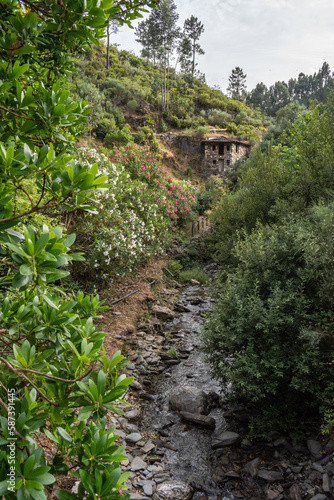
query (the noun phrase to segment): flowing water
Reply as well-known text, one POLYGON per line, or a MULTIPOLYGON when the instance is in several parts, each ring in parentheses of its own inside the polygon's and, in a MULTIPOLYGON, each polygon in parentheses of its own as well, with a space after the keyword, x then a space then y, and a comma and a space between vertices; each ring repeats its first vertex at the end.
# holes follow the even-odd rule
MULTIPOLYGON (((205 311, 209 310, 212 303, 209 293, 211 289, 198 286, 189 286, 181 295, 179 301, 181 310, 183 305, 188 311, 178 313, 173 321, 165 323, 164 328, 165 335, 171 344, 176 346, 177 351, 185 358, 178 364, 170 366, 165 373, 155 377, 151 386, 150 393, 155 396, 152 401, 143 404, 142 409, 141 421, 145 422, 145 426, 159 432, 168 437, 168 445, 164 457, 164 462, 174 478, 192 484, 206 492, 209 499, 222 499, 227 492, 223 496, 219 486, 219 479, 216 475, 216 455, 211 445, 212 430, 185 422, 181 419, 177 413, 169 409, 169 395, 179 386, 193 386, 207 393, 212 392, 218 397, 220 388, 216 381, 211 379, 208 366, 200 349, 200 331, 205 322, 205 311)), ((223 409, 215 408, 210 416, 214 416, 217 425, 223 430, 226 424, 222 415, 223 409)))

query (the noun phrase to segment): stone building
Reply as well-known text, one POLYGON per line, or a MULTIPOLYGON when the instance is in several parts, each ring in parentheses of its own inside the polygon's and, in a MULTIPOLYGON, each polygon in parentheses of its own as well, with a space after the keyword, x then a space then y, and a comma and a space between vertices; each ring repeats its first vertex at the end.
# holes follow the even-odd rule
POLYGON ((247 142, 222 136, 220 137, 208 138, 202 141, 201 146, 204 153, 203 168, 203 172, 205 176, 216 175, 220 175, 223 177, 231 167, 235 161, 248 156, 251 148, 250 144, 247 142))

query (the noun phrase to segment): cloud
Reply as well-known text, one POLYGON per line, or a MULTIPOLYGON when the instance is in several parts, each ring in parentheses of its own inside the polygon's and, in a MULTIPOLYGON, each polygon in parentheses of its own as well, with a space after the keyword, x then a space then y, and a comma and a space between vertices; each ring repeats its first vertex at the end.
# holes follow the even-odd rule
MULTIPOLYGON (((299 73, 312 74, 320 68, 325 59, 334 70, 334 32, 333 28, 334 10, 334 0, 205 0, 175 0, 180 15, 179 22, 181 26, 185 19, 193 15, 203 22, 205 29, 200 42, 206 54, 198 58, 199 69, 206 74, 209 85, 219 85, 224 92, 228 84, 228 77, 235 66, 241 66, 247 75, 247 86, 249 90, 255 87, 256 83, 262 81, 268 86, 276 82, 297 77, 299 73)), ((134 34, 124 28, 117 41, 126 50, 132 49, 139 55, 140 47, 134 40, 134 34)))

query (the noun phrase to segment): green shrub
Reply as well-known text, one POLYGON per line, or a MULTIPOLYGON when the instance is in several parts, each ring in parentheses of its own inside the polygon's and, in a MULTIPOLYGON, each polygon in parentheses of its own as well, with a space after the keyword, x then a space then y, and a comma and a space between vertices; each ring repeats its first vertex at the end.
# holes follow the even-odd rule
MULTIPOLYGON (((215 375, 224 385, 231 384, 232 396, 254 403, 269 416, 271 407, 291 408, 290 415, 294 412, 300 416, 306 407, 319 407, 325 391, 333 382, 333 373, 330 369, 331 358, 327 355, 331 340, 323 332, 323 327, 315 321, 309 322, 309 315, 323 305, 319 296, 319 266, 311 256, 310 233, 315 246, 320 243, 315 224, 305 226, 300 222, 289 222, 283 225, 258 227, 235 246, 237 266, 227 274, 227 278, 222 287, 211 319, 205 326, 203 338, 206 352, 215 375)), ((276 417, 273 413, 271 425, 276 417)), ((282 420, 281 425, 287 424, 282 420)))
POLYGON ((137 109, 138 109, 139 105, 137 101, 135 99, 131 99, 133 100, 128 101, 126 105, 129 110, 133 112, 137 109))
POLYGON ((178 277, 179 281, 184 282, 188 282, 192 279, 193 279, 203 284, 207 283, 208 279, 208 277, 204 271, 199 267, 193 267, 193 268, 181 270, 178 277))
POLYGON ((104 141, 107 147, 112 147, 115 145, 125 145, 134 140, 131 132, 130 127, 127 123, 122 129, 110 134, 107 134, 104 139, 104 141))

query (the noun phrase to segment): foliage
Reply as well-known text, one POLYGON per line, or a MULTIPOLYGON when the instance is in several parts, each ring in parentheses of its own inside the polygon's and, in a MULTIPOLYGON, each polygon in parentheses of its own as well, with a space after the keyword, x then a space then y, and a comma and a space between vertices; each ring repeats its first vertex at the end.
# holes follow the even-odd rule
POLYGON ((229 84, 227 90, 229 94, 233 99, 240 100, 244 99, 245 95, 246 87, 245 83, 247 75, 245 75, 240 67, 235 67, 232 72, 229 78, 229 84))
MULTIPOLYGON (((109 189, 97 194, 93 202, 96 212, 74 220, 79 243, 89 254, 89 272, 85 268, 85 276, 97 274, 103 279, 107 279, 111 274, 118 274, 134 270, 153 256, 162 254, 176 233, 176 228, 191 216, 194 203, 194 195, 190 186, 183 182, 176 182, 162 172, 157 156, 150 151, 149 147, 142 147, 129 143, 125 147, 112 149, 108 158, 94 150, 80 149, 79 153, 83 161, 89 164, 96 161, 108 178, 109 189)), ((75 272, 82 275, 82 267, 75 266, 75 272)))
POLYGON ((253 432, 260 434, 262 425, 268 430, 293 426, 306 410, 323 411, 326 417, 326 429, 333 429, 330 410, 333 399, 332 365, 333 361, 333 165, 333 95, 324 106, 314 106, 289 124, 282 136, 282 145, 254 151, 246 162, 238 168, 236 184, 232 192, 222 197, 212 216, 211 242, 218 259, 226 265, 219 279, 220 289, 216 307, 204 331, 205 347, 215 374, 224 385, 230 384, 234 396, 253 401, 262 417, 253 423, 253 432), (285 414, 290 417, 289 423, 285 418, 285 414))
POLYGON ((310 233, 314 244, 324 235, 317 229, 319 237, 312 231, 317 227, 311 223, 306 230, 301 222, 289 222, 278 226, 259 226, 250 234, 236 244, 235 251, 237 266, 228 273, 226 281, 220 291, 217 305, 204 333, 205 350, 208 354, 214 374, 225 384, 230 383, 235 397, 255 402, 258 407, 269 409, 270 404, 292 406, 291 413, 299 406, 299 412, 305 411, 305 407, 319 404, 328 385, 333 383, 328 348, 330 341, 323 332, 320 325, 307 326, 306 319, 312 311, 317 310, 320 304, 318 291, 319 279, 316 275, 325 271, 311 257, 310 233))
POLYGON ((203 284, 207 283, 208 279, 208 277, 201 267, 200 266, 196 266, 191 268, 182 270, 179 274, 179 280, 182 282, 188 282, 192 279, 196 280, 197 281, 202 284, 203 284))
POLYGON ((277 82, 268 88, 261 81, 252 91, 247 94, 246 103, 252 105, 268 115, 273 116, 282 108, 293 102, 297 102, 303 105, 307 106, 310 100, 316 100, 324 103, 333 87, 333 75, 327 62, 324 62, 322 66, 318 71, 312 75, 306 75, 303 73, 298 74, 298 79, 289 79, 288 83, 284 82, 277 82))
POLYGON ((97 164, 89 165, 77 161, 72 154, 73 144, 87 113, 86 103, 73 101, 68 90, 63 90, 63 80, 72 68, 68 54, 75 50, 82 50, 90 43, 96 43, 103 34, 107 19, 113 16, 125 23, 136 17, 144 4, 140 2, 79 1, 43 2, 9 0, 2 7, 1 26, 0 99, 2 122, 0 129, 0 225, 1 259, 0 288, 2 298, 0 320, 1 342, 0 429, 0 495, 5 498, 45 499, 57 476, 71 472, 80 480, 78 496, 58 490, 57 495, 60 499, 83 498, 125 499, 130 496, 121 492, 128 475, 122 474, 118 463, 123 459, 123 449, 115 444, 114 429, 107 429, 105 416, 109 410, 118 412, 117 403, 133 379, 118 374, 123 357, 119 352, 109 360, 101 349, 105 334, 94 326, 93 320, 103 308, 99 297, 67 294, 54 284, 69 274, 64 268, 74 261, 82 260, 81 254, 71 252, 76 235, 64 235, 60 226, 50 228, 52 217, 59 217, 77 210, 92 210, 89 198, 106 187, 106 177, 99 173, 97 164), (47 460, 40 444, 41 433, 52 442, 56 454, 47 460), (36 216, 44 218, 49 224, 32 226, 36 216))

